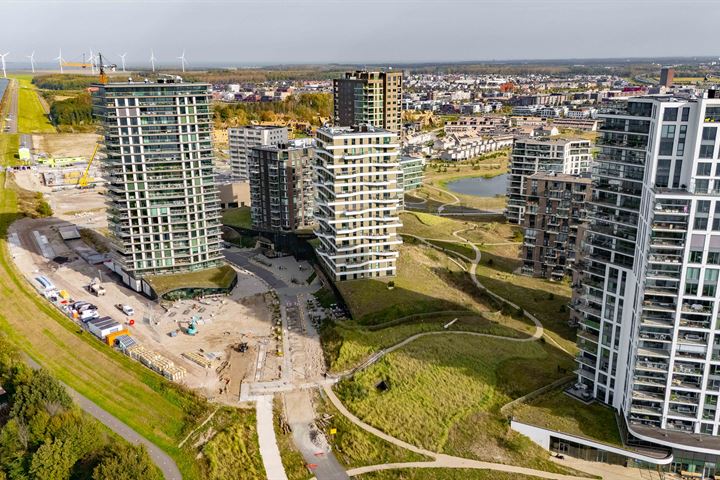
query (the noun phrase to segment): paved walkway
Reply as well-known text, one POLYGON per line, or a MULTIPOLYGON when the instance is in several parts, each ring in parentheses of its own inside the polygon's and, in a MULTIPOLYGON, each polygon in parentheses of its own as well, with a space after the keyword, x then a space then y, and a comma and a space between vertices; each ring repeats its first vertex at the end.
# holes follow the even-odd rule
POLYGON ((287 480, 275 435, 273 413, 273 396, 261 396, 256 403, 256 425, 260 452, 265 470, 267 478, 271 480, 287 480))
MULTIPOLYGON (((141 436, 131 428, 78 392, 67 385, 63 384, 73 401, 84 411, 92 416, 115 433, 127 441, 135 445, 141 444, 145 446, 151 459, 158 467, 161 470, 165 480, 182 480, 182 476, 174 460, 162 450, 153 443, 141 436)), ((28 357, 26 362, 34 369, 40 369, 41 365, 28 357)))

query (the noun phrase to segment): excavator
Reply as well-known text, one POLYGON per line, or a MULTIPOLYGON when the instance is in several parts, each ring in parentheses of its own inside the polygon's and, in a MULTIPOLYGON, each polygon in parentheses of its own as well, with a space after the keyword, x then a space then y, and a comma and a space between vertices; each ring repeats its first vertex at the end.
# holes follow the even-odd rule
MULTIPOLYGON (((84 189, 89 187, 89 174, 90 168, 95 158, 100 145, 96 144, 95 148, 86 168, 82 175, 78 180, 77 184, 77 188, 84 189)), ((99 69, 99 83, 103 84, 107 84, 109 79, 107 74, 105 73, 105 69, 109 68, 115 71, 116 65, 112 64, 104 65, 102 54, 98 53, 99 61, 98 67, 99 69)))
POLYGON ((193 316, 189 325, 186 331, 187 335, 191 336, 195 336, 198 332, 198 330, 197 321, 195 316, 193 316))

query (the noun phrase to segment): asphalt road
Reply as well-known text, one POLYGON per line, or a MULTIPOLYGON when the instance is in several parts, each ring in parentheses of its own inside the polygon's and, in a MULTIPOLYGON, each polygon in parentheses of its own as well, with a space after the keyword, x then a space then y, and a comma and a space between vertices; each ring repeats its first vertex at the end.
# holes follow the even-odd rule
POLYGON ((253 273, 269 284, 274 289, 288 288, 288 284, 277 278, 269 271, 250 262, 249 258, 250 258, 258 253, 254 251, 239 251, 231 249, 225 249, 224 252, 225 258, 230 262, 253 273))
MULTIPOLYGON (((125 440, 136 445, 141 444, 145 446, 151 459, 158 466, 166 480, 182 480, 182 476, 174 460, 158 447, 140 435, 128 426, 81 394, 65 384, 63 384, 73 401, 84 411, 89 414, 125 440)), ((25 359, 31 367, 36 370, 41 368, 40 364, 28 357, 25 359)))
POLYGON ((9 100, 7 112, 0 112, 4 115, 0 120, 0 125, 3 125, 3 129, 1 133, 17 133, 18 111, 18 105, 19 85, 16 80, 11 80, 7 88, 6 95, 9 95, 9 100), (10 127, 9 131, 5 131, 4 127, 10 127), (5 120, 9 115, 10 121, 5 120))

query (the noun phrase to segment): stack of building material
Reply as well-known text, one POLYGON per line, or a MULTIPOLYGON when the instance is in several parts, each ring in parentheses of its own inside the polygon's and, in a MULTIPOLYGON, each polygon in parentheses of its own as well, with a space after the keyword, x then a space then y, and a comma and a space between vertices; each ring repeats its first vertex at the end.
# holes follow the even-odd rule
POLYGON ((156 353, 146 349, 140 345, 133 345, 125 351, 132 358, 169 379, 175 381, 184 378, 185 373, 185 369, 174 365, 172 361, 156 353))
POLYGON ((204 356, 196 352, 186 352, 182 354, 182 355, 189 360, 197 364, 206 369, 211 367, 211 361, 204 356))

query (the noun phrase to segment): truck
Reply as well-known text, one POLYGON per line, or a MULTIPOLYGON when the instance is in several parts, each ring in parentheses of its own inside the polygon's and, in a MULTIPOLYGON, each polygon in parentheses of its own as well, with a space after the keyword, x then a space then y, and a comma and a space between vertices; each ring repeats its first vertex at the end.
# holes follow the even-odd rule
POLYGON ((101 296, 105 295, 106 291, 105 288, 99 283, 95 282, 90 284, 86 287, 89 292, 97 296, 101 296))
POLYGON ((130 305, 122 304, 116 304, 116 307, 126 315, 129 316, 133 316, 134 314, 134 309, 130 305))

